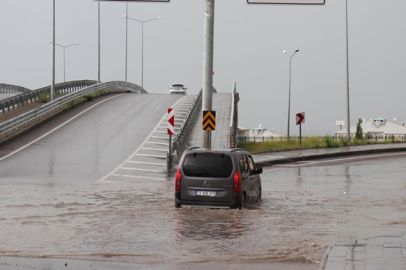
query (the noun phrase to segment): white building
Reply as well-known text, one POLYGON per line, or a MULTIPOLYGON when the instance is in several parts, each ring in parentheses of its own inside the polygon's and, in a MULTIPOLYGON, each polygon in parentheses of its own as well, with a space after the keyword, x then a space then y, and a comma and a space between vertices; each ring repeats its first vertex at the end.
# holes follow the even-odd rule
POLYGON ((274 140, 274 139, 278 140, 282 138, 286 138, 286 134, 279 134, 274 132, 272 127, 271 130, 269 130, 262 128, 260 124, 259 127, 254 128, 252 129, 240 127, 238 127, 238 139, 240 142, 244 141, 248 142, 249 141, 255 141, 274 140))
MULTIPOLYGON (((365 139, 376 140, 406 140, 406 128, 405 126, 390 122, 388 122, 383 118, 370 119, 369 123, 364 121, 361 125, 363 131, 363 135, 365 139)), ((344 138, 346 135, 346 129, 335 132, 335 137, 340 138, 344 138)), ((356 131, 356 126, 350 127, 350 136, 354 139, 356 131)))

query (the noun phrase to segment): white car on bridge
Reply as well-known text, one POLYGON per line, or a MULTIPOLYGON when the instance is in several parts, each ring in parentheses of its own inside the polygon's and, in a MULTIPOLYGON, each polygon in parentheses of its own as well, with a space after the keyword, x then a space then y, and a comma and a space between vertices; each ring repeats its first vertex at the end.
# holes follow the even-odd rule
POLYGON ((168 89, 170 90, 170 94, 186 94, 186 92, 187 88, 182 84, 174 84, 168 89))

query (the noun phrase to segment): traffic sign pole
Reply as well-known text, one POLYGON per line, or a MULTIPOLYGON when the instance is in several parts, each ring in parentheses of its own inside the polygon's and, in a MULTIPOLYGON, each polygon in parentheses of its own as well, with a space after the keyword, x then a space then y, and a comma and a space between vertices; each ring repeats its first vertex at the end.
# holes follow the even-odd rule
POLYGON ((169 135, 169 151, 167 155, 167 170, 169 173, 172 169, 172 136, 174 133, 174 123, 175 121, 174 112, 173 108, 168 108, 168 125, 167 132, 169 135))
POLYGON ((299 132, 300 140, 299 138, 300 144, 300 148, 301 146, 301 137, 302 139, 301 130, 301 123, 299 126, 299 132))

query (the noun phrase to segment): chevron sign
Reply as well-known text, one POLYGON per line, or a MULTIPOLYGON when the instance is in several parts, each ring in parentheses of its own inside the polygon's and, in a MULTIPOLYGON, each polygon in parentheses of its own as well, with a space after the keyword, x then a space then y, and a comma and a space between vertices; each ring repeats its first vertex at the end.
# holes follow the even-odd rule
POLYGON ((215 130, 216 128, 216 112, 214 111, 203 111, 203 130, 210 131, 215 130))
POLYGON ((169 135, 173 135, 174 133, 174 123, 175 121, 174 112, 173 108, 168 108, 168 122, 167 131, 169 135))

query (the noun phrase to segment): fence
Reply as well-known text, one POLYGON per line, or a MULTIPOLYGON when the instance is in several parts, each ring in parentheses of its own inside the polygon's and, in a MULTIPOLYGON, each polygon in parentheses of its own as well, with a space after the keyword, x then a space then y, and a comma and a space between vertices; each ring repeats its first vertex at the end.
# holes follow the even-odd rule
POLYGON ((173 153, 171 157, 169 157, 170 153, 168 153, 168 159, 167 157, 168 165, 168 172, 172 169, 174 164, 178 163, 181 156, 187 144, 189 136, 195 124, 197 118, 201 110, 202 102, 202 90, 201 90, 194 101, 187 115, 186 119, 183 123, 174 139, 173 138, 172 145, 173 153))
POLYGON ((32 91, 28 89, 20 86, 5 84, 1 83, 0 86, 0 93, 21 93, 30 92, 32 91))
MULTIPOLYGON (((259 136, 238 136, 237 139, 237 143, 251 143, 249 142, 258 143, 268 141, 287 141, 287 137, 277 137, 269 136, 271 137, 259 136)), ((373 137, 365 138, 365 140, 374 141, 383 141, 387 140, 396 141, 406 141, 406 134, 404 135, 395 135, 387 134, 386 136, 380 137, 377 136, 373 137)), ((331 139, 336 140, 344 139, 344 137, 341 137, 329 136, 331 139)), ((303 137, 302 135, 302 141, 308 141, 309 139, 313 137, 314 136, 303 137)), ((299 140, 299 137, 294 137, 290 136, 288 140, 299 140)), ((321 139, 328 137, 326 136, 317 137, 321 139)), ((354 139, 353 136, 352 139, 354 139)))
POLYGON ((234 85, 232 93, 231 112, 230 121, 230 148, 236 148, 237 146, 237 142, 238 122, 238 109, 239 95, 237 92, 236 87, 236 83, 234 83, 234 85))

